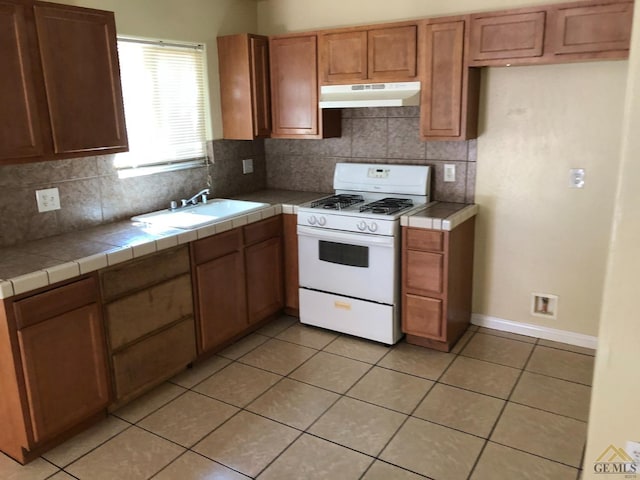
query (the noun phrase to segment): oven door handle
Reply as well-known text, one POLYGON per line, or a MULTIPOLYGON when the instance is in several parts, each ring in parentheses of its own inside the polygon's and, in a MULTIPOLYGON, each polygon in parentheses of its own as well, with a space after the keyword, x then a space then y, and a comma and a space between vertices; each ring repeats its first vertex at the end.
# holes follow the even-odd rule
POLYGON ((341 241, 368 246, 372 245, 386 247, 393 247, 394 243, 394 238, 391 236, 384 236, 345 232, 332 230, 321 229, 297 225, 297 232, 299 236, 303 236, 330 241, 341 241))

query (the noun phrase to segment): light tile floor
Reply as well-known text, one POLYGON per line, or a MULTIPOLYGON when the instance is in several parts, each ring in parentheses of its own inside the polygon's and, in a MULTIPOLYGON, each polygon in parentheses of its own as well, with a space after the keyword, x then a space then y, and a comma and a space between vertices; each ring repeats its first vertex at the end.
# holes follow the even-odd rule
POLYGON ((4 480, 119 480, 156 479, 162 480, 323 479, 404 480, 430 478, 437 480, 578 479, 585 442, 594 352, 587 349, 472 326, 451 353, 441 353, 401 342, 391 347, 302 325, 289 317, 281 317, 211 358, 186 371, 109 416, 104 421, 23 467, 0 454, 0 477, 4 480))

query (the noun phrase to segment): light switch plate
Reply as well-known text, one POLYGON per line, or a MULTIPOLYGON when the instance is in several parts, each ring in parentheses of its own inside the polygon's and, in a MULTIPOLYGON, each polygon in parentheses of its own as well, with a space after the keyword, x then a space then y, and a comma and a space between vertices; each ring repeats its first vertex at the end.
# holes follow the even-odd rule
POLYGON ((50 189, 36 190, 36 197, 38 209, 39 212, 45 212, 50 211, 57 210, 61 208, 60 203, 59 192, 58 188, 48 188, 50 189))
POLYGON ((570 188, 584 188, 585 184, 585 169, 581 168, 571 168, 570 171, 570 178, 569 182, 570 184, 570 188))
POLYGON ((456 165, 454 164, 445 164, 444 167, 444 182, 455 182, 456 172, 456 165))

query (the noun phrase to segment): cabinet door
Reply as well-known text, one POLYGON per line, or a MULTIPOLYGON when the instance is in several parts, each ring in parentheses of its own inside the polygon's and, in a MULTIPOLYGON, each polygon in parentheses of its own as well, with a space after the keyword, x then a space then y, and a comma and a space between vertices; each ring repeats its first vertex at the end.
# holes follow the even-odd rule
POLYGON ((356 83, 367 79, 367 31, 356 31, 354 32, 328 33, 320 36, 320 61, 323 78, 323 83, 328 84, 334 83, 339 84, 356 83))
POLYGON ((594 5, 579 7, 558 7, 555 13, 556 20, 553 25, 553 53, 557 55, 607 52, 612 51, 628 51, 630 42, 632 21, 633 2, 626 2, 603 5, 594 5))
POLYGON ((318 113, 318 100, 316 35, 296 37, 271 38, 270 47, 273 129, 273 136, 314 136, 319 134, 318 113))
POLYGON ((247 288, 248 317, 251 324, 260 321, 277 312, 283 307, 283 282, 281 237, 276 237, 251 246, 245 249, 245 257, 247 288))
POLYGON ((34 439, 38 443, 51 438, 106 408, 109 400, 104 339, 98 304, 92 303, 27 327, 18 331, 18 335, 34 439))
POLYGON ((546 15, 544 11, 538 12, 484 15, 472 15, 471 24, 470 59, 480 66, 482 60, 508 59, 518 58, 537 57, 543 55, 544 32, 546 15))
POLYGON ((268 40, 266 37, 250 36, 250 44, 251 60, 250 64, 252 84, 252 103, 253 133, 255 137, 268 137, 271 133, 271 101, 270 94, 268 40))
POLYGON ((114 15, 109 12, 36 2, 34 9, 46 93, 50 116, 54 154, 99 151, 127 151, 127 143, 118 64, 114 15))
POLYGON ((414 80, 417 72, 417 57, 416 53, 417 39, 417 26, 411 26, 375 29, 368 32, 368 76, 371 80, 382 81, 393 81, 414 80))
POLYGON ((248 327, 247 320, 244 275, 242 252, 235 252, 197 266, 196 270, 199 313, 198 327, 199 331, 199 353, 206 352, 228 340, 248 327))
POLYGON ((421 134, 427 138, 448 138, 453 139, 463 136, 462 128, 463 116, 463 75, 467 70, 463 65, 464 31, 464 21, 455 22, 427 24, 425 28, 424 44, 425 71, 423 77, 423 85, 421 97, 421 134))
POLYGON ((0 57, 2 61, 2 73, 0 77, 0 161, 4 159, 16 159, 40 156, 43 152, 43 136, 40 124, 41 116, 38 107, 36 85, 32 68, 32 53, 29 48, 25 16, 24 5, 0 1, 0 57))
POLYGON ((407 294, 405 293, 403 305, 403 332, 412 335, 439 340, 443 340, 446 332, 443 319, 443 300, 407 294))

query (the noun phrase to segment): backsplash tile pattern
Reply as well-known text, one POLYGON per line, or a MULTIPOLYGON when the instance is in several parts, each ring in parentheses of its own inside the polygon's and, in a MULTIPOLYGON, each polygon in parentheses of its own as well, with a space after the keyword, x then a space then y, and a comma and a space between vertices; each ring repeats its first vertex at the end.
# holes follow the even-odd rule
POLYGON ((432 199, 450 202, 473 202, 475 194, 476 156, 476 140, 457 142, 424 142, 419 139, 419 107, 392 107, 388 108, 373 108, 343 109, 342 138, 319 140, 299 140, 269 139, 265 140, 268 188, 291 189, 309 191, 332 192, 333 173, 336 162, 354 162, 420 164, 433 166, 432 179, 432 199), (449 183, 443 181, 444 164, 456 164, 456 181, 449 183))
MULTIPOLYGON (((0 166, 0 247, 5 247, 128 218, 134 215, 168 207, 170 201, 187 198, 206 186, 207 178, 207 167, 202 167, 123 179, 119 179, 113 165, 114 155, 110 155, 15 165, 0 166), (38 213, 35 197, 35 190, 54 187, 59 188, 61 210, 38 213)), ((212 142, 215 162, 209 167, 212 178, 212 197, 221 197, 252 192, 266 187, 266 166, 263 141, 239 141, 217 140, 212 142), (254 161, 254 174, 242 175, 242 161, 251 157, 254 161)))

